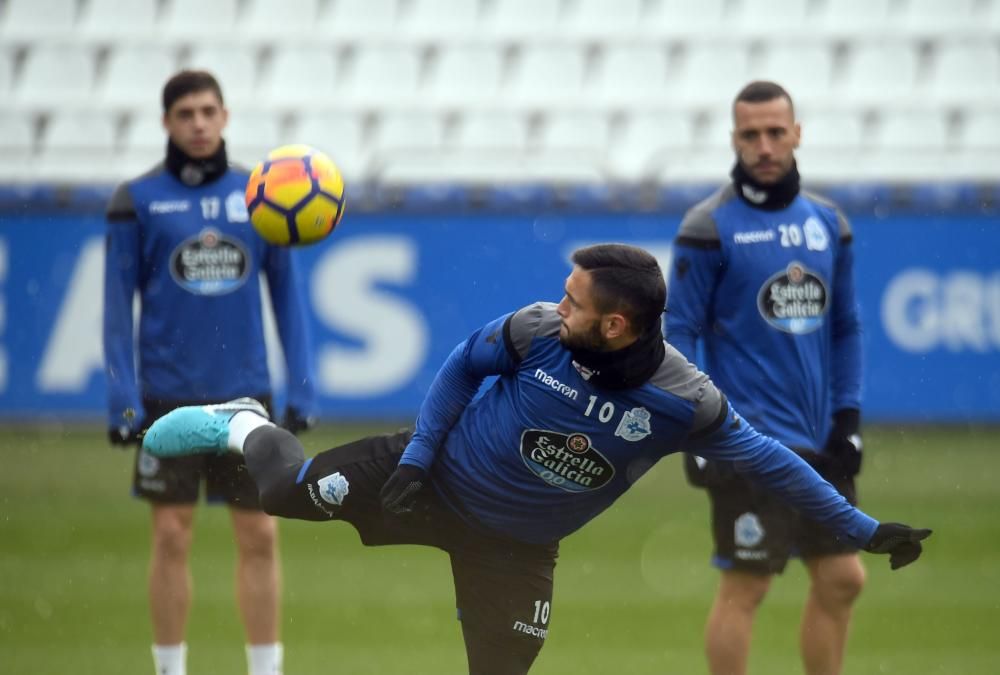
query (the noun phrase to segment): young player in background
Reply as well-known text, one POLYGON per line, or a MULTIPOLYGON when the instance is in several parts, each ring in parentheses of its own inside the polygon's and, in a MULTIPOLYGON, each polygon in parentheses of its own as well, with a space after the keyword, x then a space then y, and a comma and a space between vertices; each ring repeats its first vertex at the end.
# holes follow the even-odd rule
POLYGON ((298 440, 259 414, 259 406, 249 400, 175 410, 154 424, 143 439, 147 450, 156 457, 216 456, 242 452, 268 513, 306 520, 351 522, 366 545, 421 544, 439 548, 449 553, 470 674, 511 675, 527 673, 547 637, 552 609, 554 567, 560 541, 605 510, 663 456, 684 449, 731 462, 772 490, 866 550, 890 554, 893 568, 916 560, 928 531, 877 521, 857 510, 796 455, 743 421, 709 379, 662 339, 661 320, 666 291, 660 266, 646 251, 622 245, 598 245, 576 251, 561 303, 536 303, 487 324, 454 349, 438 373, 420 409, 415 430, 367 438, 307 458, 298 440), (476 396, 485 377, 500 376, 482 396, 476 396))
MULTIPOLYGON (((265 272, 289 371, 286 428, 303 430, 314 407, 313 378, 305 306, 297 287, 295 262, 287 249, 268 245, 251 229, 244 200, 248 172, 229 164, 222 135, 228 116, 220 86, 211 73, 184 70, 170 78, 162 90, 163 124, 168 136, 166 159, 148 172, 117 187, 109 203, 105 284, 104 346, 109 397, 109 430, 111 443, 131 445, 152 422, 176 406, 253 395, 270 407, 271 390, 265 349, 259 274, 265 272), (133 343, 133 299, 137 291, 140 299, 138 346, 133 343)), ((204 481, 208 500, 229 503, 237 548, 237 598, 246 631, 250 675, 281 673, 282 653, 278 628, 280 581, 276 521, 260 509, 257 492, 240 456, 158 458, 139 450, 135 462, 133 492, 152 505, 152 543, 149 586, 157 674, 184 675, 186 667, 185 627, 192 595, 188 559, 193 533, 194 506, 204 481)))
MULTIPOLYGON (((855 298, 851 226, 834 204, 801 190, 794 152, 799 145, 800 129, 789 93, 773 82, 753 82, 741 90, 734 101, 732 143, 737 156, 730 183, 686 213, 675 243, 666 322, 668 342, 694 362, 697 340, 703 342, 705 370, 752 426, 796 451, 852 503, 856 503, 854 478, 861 466, 860 417, 862 369, 861 327, 855 298)), ((866 577, 854 542, 845 539, 746 480, 729 464, 707 456, 686 458, 689 481, 707 489, 710 498, 715 550, 712 562, 721 570, 721 581, 706 627, 706 651, 712 675, 745 675, 754 616, 775 575, 782 572, 791 554, 803 557, 811 580, 801 624, 801 654, 808 675, 840 674, 853 602, 861 591, 866 577)))

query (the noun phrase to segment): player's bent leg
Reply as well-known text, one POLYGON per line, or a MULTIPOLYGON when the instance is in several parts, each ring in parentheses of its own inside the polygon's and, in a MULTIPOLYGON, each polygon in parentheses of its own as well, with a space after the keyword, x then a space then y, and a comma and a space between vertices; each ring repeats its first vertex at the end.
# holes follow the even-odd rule
POLYGON ((286 518, 316 521, 329 520, 337 516, 332 504, 324 506, 310 483, 302 481, 304 471, 308 466, 303 446, 295 436, 286 430, 276 427, 265 426, 255 430, 248 435, 243 446, 243 452, 249 473, 257 485, 261 506, 266 513, 286 518))
POLYGON ((705 647, 710 672, 714 675, 746 675, 753 623, 756 611, 766 595, 772 579, 771 575, 732 570, 724 570, 721 575, 720 584, 707 622, 705 647))
POLYGON ((152 535, 149 577, 149 592, 154 641, 155 645, 178 645, 183 642, 192 593, 188 559, 192 541, 194 513, 194 504, 172 504, 152 503, 152 535))
POLYGON ((853 605, 863 588, 866 575, 859 556, 856 552, 812 557, 805 560, 811 582, 801 624, 801 646, 804 669, 807 675, 837 675, 841 672, 853 605))

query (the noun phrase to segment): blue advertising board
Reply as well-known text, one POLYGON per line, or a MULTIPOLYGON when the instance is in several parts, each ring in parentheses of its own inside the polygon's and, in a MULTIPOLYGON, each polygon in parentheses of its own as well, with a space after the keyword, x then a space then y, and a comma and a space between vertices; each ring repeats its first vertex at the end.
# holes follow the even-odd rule
MULTIPOLYGON (((666 267, 679 217, 652 214, 482 215, 422 215, 410 214, 351 214, 328 241, 296 251, 304 266, 303 283, 311 314, 323 418, 411 418, 437 369, 455 344, 484 322, 537 299, 558 301, 569 268, 568 254, 578 246, 601 241, 623 241, 648 248, 666 267)), ((866 344, 865 415, 868 420, 931 421, 1000 421, 1000 226, 987 216, 925 217, 855 217, 856 271, 866 344)), ((101 338, 103 259, 103 221, 97 216, 0 215, 0 416, 7 419, 103 418, 104 404, 101 338)), ((280 390, 280 355, 274 353, 271 366, 280 390)))

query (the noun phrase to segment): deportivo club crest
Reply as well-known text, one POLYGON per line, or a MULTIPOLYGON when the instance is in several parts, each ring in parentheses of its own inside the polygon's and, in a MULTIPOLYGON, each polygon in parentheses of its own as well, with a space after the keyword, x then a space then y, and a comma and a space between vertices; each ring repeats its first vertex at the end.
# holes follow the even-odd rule
POLYGON ((344 499, 349 492, 349 482, 341 473, 337 472, 320 479, 317 484, 321 498, 328 503, 335 505, 342 505, 344 499))
POLYGON ((754 547, 759 545, 763 541, 765 532, 763 526, 755 513, 747 512, 740 515, 736 520, 734 524, 734 537, 736 545, 742 547, 754 547))
POLYGON ((650 420, 651 416, 650 412, 643 407, 638 407, 626 412, 625 412, 614 434, 630 442, 639 441, 651 434, 650 420))

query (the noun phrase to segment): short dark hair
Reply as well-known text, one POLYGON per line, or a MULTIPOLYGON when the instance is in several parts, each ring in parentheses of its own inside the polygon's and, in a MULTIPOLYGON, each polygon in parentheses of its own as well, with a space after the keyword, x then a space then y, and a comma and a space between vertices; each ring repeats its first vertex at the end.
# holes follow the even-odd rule
POLYGON ((172 76, 163 87, 162 96, 163 111, 166 115, 174 103, 180 98, 189 94, 205 91, 213 91, 218 98, 220 103, 224 105, 224 100, 220 84, 212 74, 203 70, 182 70, 172 76))
POLYGON ((733 102, 733 106, 734 112, 736 104, 740 102, 753 103, 761 103, 780 98, 787 99, 794 115, 794 104, 790 95, 782 86, 774 82, 761 80, 751 82, 743 87, 736 96, 733 102))
POLYGON ((661 330, 661 317, 666 301, 665 281, 660 267, 655 257, 643 249, 623 244, 599 244, 577 249, 570 258, 574 264, 589 272, 591 276, 595 304, 602 313, 617 311, 625 315, 633 324, 635 333, 641 334, 653 329, 661 330))

